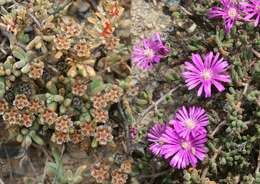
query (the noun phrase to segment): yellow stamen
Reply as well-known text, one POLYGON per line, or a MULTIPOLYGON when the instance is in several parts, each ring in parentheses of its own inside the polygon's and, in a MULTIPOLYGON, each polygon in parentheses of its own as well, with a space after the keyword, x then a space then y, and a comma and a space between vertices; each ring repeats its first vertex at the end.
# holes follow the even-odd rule
POLYGON ((181 143, 182 148, 184 149, 188 149, 190 146, 191 145, 187 142, 185 141, 181 143))
POLYGON ((204 80, 210 80, 212 77, 212 72, 208 70, 206 70, 202 72, 201 76, 202 76, 204 80))
POLYGON ((190 119, 189 119, 185 121, 185 124, 187 128, 191 129, 195 128, 195 125, 194 121, 193 121, 190 119))
POLYGON ((230 8, 228 11, 229 18, 230 17, 232 17, 233 18, 237 16, 237 10, 234 8, 230 8))
POLYGON ((158 141, 159 144, 162 145, 164 144, 164 141, 160 138, 158 141))
POLYGON ((151 49, 147 49, 144 51, 144 55, 148 57, 153 57, 154 55, 154 51, 151 49))

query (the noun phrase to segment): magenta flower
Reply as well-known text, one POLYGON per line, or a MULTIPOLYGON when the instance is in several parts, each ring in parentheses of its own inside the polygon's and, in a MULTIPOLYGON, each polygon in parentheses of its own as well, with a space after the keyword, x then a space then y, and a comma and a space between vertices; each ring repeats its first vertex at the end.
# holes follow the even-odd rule
POLYGON ((204 160, 206 156, 207 151, 208 151, 206 147, 205 148, 205 144, 207 140, 207 134, 202 134, 195 137, 190 136, 188 139, 181 138, 173 128, 167 127, 164 134, 162 135, 162 139, 164 143, 162 147, 161 154, 163 155, 165 159, 170 159, 170 165, 175 168, 181 169, 182 168, 186 168, 186 167, 191 164, 194 168, 199 160, 204 160))
POLYGON ((162 58, 166 56, 169 52, 169 48, 166 47, 164 42, 162 42, 162 41, 159 34, 157 33, 155 33, 152 37, 152 39, 143 39, 138 43, 133 46, 132 56, 132 60, 134 64, 138 67, 142 69, 147 70, 151 69, 156 63, 159 63, 162 58))
POLYGON ((148 141, 152 143, 149 147, 149 149, 153 154, 158 155, 160 154, 162 145, 163 145, 162 138, 161 140, 162 135, 165 131, 167 127, 167 125, 165 124, 160 124, 159 123, 155 124, 152 128, 151 127, 148 133, 148 141))
POLYGON ((160 34, 158 33, 154 33, 152 36, 151 40, 154 41, 157 46, 156 48, 158 53, 164 56, 167 56, 165 55, 169 54, 170 50, 171 49, 165 46, 165 42, 161 40, 160 34))
POLYGON ((189 107, 188 111, 184 106, 180 108, 176 114, 176 118, 170 122, 174 127, 179 136, 188 140, 189 136, 195 137, 201 134, 206 134, 207 132, 205 128, 208 124, 208 117, 204 109, 200 107, 194 107, 196 106, 189 107))
POLYGON ((240 14, 240 10, 239 5, 236 1, 228 0, 222 0, 220 1, 223 7, 212 7, 209 13, 209 18, 221 18, 224 20, 224 24, 226 32, 228 33, 230 32, 232 28, 235 24, 238 19, 240 14))
POLYGON ((226 60, 225 62, 223 58, 220 58, 220 54, 218 53, 214 56, 213 52, 209 52, 205 57, 204 62, 199 54, 192 54, 192 62, 194 63, 189 62, 185 62, 185 70, 182 74, 185 80, 187 88, 190 90, 198 86, 199 86, 197 94, 200 97, 203 91, 205 92, 205 97, 210 97, 211 95, 211 86, 214 85, 218 91, 222 92, 225 88, 224 87, 221 83, 227 83, 231 81, 230 76, 226 73, 229 66, 227 61, 226 60))
POLYGON ((254 26, 257 27, 260 21, 260 1, 258 0, 247 0, 247 2, 242 2, 240 3, 243 11, 246 15, 244 18, 245 21, 252 21, 252 20, 255 16, 255 19, 254 26))

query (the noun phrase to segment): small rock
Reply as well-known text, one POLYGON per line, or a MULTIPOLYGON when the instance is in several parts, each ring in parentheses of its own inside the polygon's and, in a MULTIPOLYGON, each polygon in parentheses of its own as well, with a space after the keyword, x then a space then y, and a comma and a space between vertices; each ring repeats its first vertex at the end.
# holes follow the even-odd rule
POLYGON ((80 11, 78 12, 85 12, 89 10, 90 8, 90 4, 86 2, 82 2, 81 5, 78 10, 80 11))

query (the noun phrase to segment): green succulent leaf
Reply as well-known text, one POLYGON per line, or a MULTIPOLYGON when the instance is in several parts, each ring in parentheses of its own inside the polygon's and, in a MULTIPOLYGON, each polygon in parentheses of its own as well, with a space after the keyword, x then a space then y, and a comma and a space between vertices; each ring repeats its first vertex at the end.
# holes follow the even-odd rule
POLYGON ((0 97, 3 97, 5 93, 5 78, 4 77, 0 77, 0 97))
POLYGON ((42 138, 36 134, 35 134, 31 136, 33 141, 39 145, 44 145, 45 144, 42 138))
POLYGON ((94 95, 98 93, 99 92, 100 92, 106 88, 106 86, 101 79, 96 79, 94 80, 90 83, 89 92, 90 95, 94 95))
POLYGON ((22 48, 18 47, 14 47, 12 51, 13 56, 21 60, 27 61, 29 57, 28 55, 22 48))

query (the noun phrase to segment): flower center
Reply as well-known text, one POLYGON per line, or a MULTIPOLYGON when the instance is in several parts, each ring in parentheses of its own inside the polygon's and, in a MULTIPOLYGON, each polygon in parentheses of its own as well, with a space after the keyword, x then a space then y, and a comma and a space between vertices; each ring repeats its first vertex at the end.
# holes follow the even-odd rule
POLYGON ((257 11, 260 11, 260 5, 257 5, 256 8, 257 11))
POLYGON ((212 72, 210 70, 206 70, 202 72, 201 76, 202 76, 204 80, 210 80, 212 77, 212 72))
POLYGON ((229 17, 233 18, 237 16, 237 12, 236 8, 230 8, 228 11, 228 13, 229 17))
POLYGON ((195 125, 194 121, 193 121, 190 119, 189 119, 185 121, 185 124, 187 128, 191 129, 195 128, 195 125))
POLYGON ((163 145, 164 143, 164 142, 161 137, 160 139, 159 137, 158 144, 163 145))
POLYGON ((144 55, 149 58, 153 57, 154 55, 154 51, 151 49, 147 49, 144 51, 144 55))
POLYGON ((190 148, 190 143, 186 141, 185 141, 181 143, 181 147, 186 150, 190 148))

